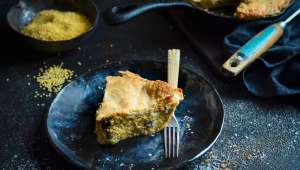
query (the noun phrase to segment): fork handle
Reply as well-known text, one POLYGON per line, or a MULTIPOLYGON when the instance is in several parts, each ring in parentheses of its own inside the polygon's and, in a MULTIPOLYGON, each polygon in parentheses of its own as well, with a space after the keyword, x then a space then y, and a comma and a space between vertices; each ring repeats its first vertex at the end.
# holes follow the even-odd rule
POLYGON ((180 61, 180 50, 178 49, 172 49, 168 50, 168 82, 172 87, 177 88, 178 84, 179 71, 180 61))

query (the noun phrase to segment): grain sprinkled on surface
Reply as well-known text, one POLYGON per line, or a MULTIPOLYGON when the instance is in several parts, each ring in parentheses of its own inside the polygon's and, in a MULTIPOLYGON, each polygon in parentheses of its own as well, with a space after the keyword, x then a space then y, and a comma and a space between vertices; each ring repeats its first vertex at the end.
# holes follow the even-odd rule
POLYGON ((54 65, 48 68, 47 67, 44 69, 40 69, 40 71, 36 77, 35 78, 41 88, 48 91, 51 95, 51 93, 56 93, 60 91, 64 83, 68 81, 67 80, 73 77, 74 73, 73 71, 62 67, 64 65, 62 64, 58 65, 54 65))

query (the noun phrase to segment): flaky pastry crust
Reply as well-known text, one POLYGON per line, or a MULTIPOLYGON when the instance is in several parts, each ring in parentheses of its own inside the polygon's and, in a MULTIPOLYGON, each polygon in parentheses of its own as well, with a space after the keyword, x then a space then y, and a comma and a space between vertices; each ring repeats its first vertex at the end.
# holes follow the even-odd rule
POLYGON ((240 19, 245 20, 257 19, 272 16, 280 13, 290 5, 291 1, 292 0, 245 0, 241 2, 237 8, 235 15, 240 19))

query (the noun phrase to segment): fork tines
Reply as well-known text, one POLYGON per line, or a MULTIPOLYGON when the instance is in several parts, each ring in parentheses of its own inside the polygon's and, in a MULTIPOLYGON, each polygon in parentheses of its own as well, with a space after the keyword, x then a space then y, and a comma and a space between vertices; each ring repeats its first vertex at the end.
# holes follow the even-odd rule
POLYGON ((179 153, 179 128, 177 127, 166 127, 164 130, 164 135, 165 153, 165 157, 168 158, 173 158, 178 157, 179 153))

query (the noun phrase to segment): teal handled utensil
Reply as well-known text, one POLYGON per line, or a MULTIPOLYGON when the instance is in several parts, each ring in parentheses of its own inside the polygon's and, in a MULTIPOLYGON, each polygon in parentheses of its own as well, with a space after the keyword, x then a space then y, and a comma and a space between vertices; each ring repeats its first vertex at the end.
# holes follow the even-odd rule
POLYGON ((251 39, 243 46, 238 50, 223 64, 223 68, 228 71, 234 76, 238 75, 242 70, 258 58, 277 42, 280 39, 284 32, 284 30, 287 24, 292 20, 300 13, 300 9, 299 9, 295 12, 285 20, 278 23, 273 24, 269 26, 263 30, 251 39))

